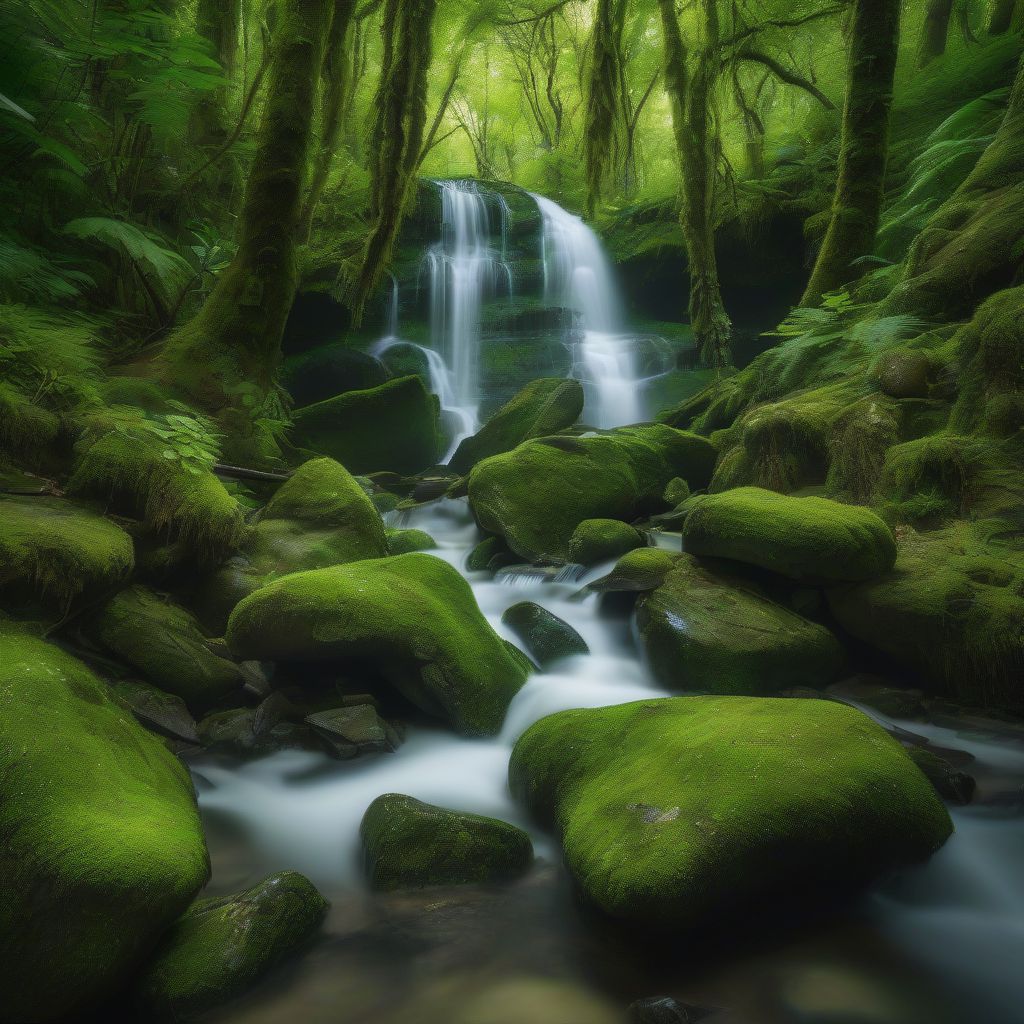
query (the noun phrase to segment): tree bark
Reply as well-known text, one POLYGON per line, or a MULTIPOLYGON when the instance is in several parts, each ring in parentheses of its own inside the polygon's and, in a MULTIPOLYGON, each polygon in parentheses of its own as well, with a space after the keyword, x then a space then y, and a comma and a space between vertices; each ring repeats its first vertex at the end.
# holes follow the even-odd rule
MULTIPOLYGON (((220 65, 225 79, 230 80, 234 70, 238 48, 241 11, 241 0, 199 0, 196 15, 196 31, 213 44, 215 58, 220 65)), ((226 106, 228 89, 226 85, 212 92, 203 94, 198 101, 193 119, 192 133, 194 142, 199 145, 216 145, 222 143, 228 131, 228 120, 226 106)))
POLYGON ((917 62, 918 67, 922 68, 945 52, 950 21, 953 8, 953 0, 927 0, 925 16, 918 47, 917 62))
POLYGON ((267 100, 256 141, 256 151, 248 178, 240 221, 238 251, 195 317, 169 337, 159 362, 167 382, 184 389, 215 413, 234 403, 230 389, 243 381, 268 391, 279 359, 281 337, 298 281, 295 235, 309 163, 316 93, 330 11, 329 0, 288 0, 282 13, 273 60, 268 72, 267 100))
POLYGON ((709 366, 724 366, 728 361, 732 327, 722 301, 714 243, 714 214, 716 151, 714 136, 713 87, 718 58, 719 33, 716 0, 701 0, 704 28, 704 47, 694 56, 691 70, 672 0, 658 0, 663 29, 665 56, 665 83, 671 101, 675 142, 682 173, 680 222, 687 251, 690 280, 689 308, 691 325, 702 362, 709 366))
POLYGON ((810 280, 800 303, 806 306, 818 305, 824 294, 839 288, 858 276, 852 261, 871 253, 878 227, 888 154, 893 86, 899 38, 900 0, 855 0, 851 28, 846 93, 842 122, 837 179, 829 224, 810 280))

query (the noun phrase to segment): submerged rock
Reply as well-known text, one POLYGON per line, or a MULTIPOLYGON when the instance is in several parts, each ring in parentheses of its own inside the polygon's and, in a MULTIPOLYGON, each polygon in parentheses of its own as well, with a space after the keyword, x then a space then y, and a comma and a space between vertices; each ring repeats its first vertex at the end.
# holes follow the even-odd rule
POLYGON ((158 739, 142 728, 85 665, 54 646, 6 624, 0 627, 0 711, 4 724, 4 741, 0 746, 0 832, 3 836, 0 878, 0 982, 5 996, 0 1018, 14 1022, 70 1017, 122 984, 164 929, 185 909, 207 879, 209 864, 189 773, 158 739))
POLYGON ((560 834, 567 864, 587 899, 613 918, 639 926, 690 932, 771 905, 797 906, 835 893, 838 885, 856 885, 892 867, 925 859, 941 845, 953 830, 948 814, 931 786, 895 740, 859 711, 830 701, 734 697, 681 697, 643 701, 607 708, 564 711, 540 720, 518 740, 508 775, 513 793, 560 834))
POLYGON ((134 564, 133 544, 130 536, 113 522, 88 509, 56 497, 6 495, 0 498, 0 588, 5 606, 32 600, 61 613, 82 592, 114 586, 130 573, 134 564))
POLYGON ((174 1021, 188 1020, 215 1008, 246 991, 279 961, 293 954, 317 932, 329 906, 311 882, 299 873, 287 871, 271 875, 250 889, 234 895, 198 900, 167 932, 136 986, 136 1001, 149 1020, 174 1021))
POLYGON ((637 623, 646 654, 656 678, 669 688, 727 694, 768 695, 789 687, 826 685, 834 680, 844 661, 841 645, 828 630, 771 600, 751 582, 717 568, 713 569, 686 555, 677 561, 656 589, 641 596, 637 608, 637 623))
POLYGON ((568 561, 588 566, 616 558, 632 550, 646 546, 646 541, 642 534, 631 526, 621 521, 609 519, 588 519, 580 523, 573 532, 568 545, 568 561))
POLYGON ((441 453, 438 399, 428 392, 419 376, 406 376, 369 389, 349 392, 296 410, 293 415, 294 425, 293 437, 296 443, 335 458, 355 474, 389 469, 399 473, 415 473, 434 465, 441 453))
POLYGON ((102 607, 94 623, 95 635, 120 659, 136 669, 158 688, 180 697, 192 708, 208 709, 241 689, 245 680, 238 665, 211 652, 197 620, 184 608, 142 586, 135 585, 119 593, 102 607))
POLYGON ((871 510, 818 497, 793 497, 754 487, 744 487, 693 498, 682 531, 684 550, 696 555, 726 558, 755 565, 794 579, 837 581, 870 579, 890 570, 896 558, 896 545, 889 527, 871 510))
POLYGON ((589 654, 589 648, 584 640, 571 625, 541 606, 533 602, 520 602, 509 607, 502 615, 502 620, 524 643, 529 653, 542 668, 546 668, 555 662, 568 656, 589 654))
POLYGON ((576 527, 585 520, 595 518, 629 520, 662 507, 664 486, 674 477, 685 476, 695 488, 708 483, 715 458, 715 450, 705 438, 661 425, 626 427, 607 432, 581 436, 555 436, 528 441, 512 451, 481 461, 469 476, 469 501, 483 529, 501 536, 514 552, 532 561, 569 559, 569 542, 576 527))
POLYGON ((574 379, 556 378, 542 378, 529 383, 491 417, 479 432, 461 441, 449 464, 452 470, 461 474, 467 473, 481 460, 513 449, 526 440, 556 433, 575 424, 583 408, 584 396, 582 385, 574 379))
POLYGON ((464 734, 489 734, 498 731, 509 703, 526 678, 526 673, 484 618, 465 579, 443 560, 418 552, 294 574, 271 582, 242 601, 231 615, 226 636, 233 651, 241 657, 289 661, 328 661, 370 665, 422 710, 442 718, 464 734))
POLYGON ((422 802, 402 794, 386 794, 373 801, 364 816, 360 829, 368 877, 373 888, 386 890, 405 887, 492 882, 514 878, 525 872, 533 861, 532 844, 526 832, 501 820, 451 810, 422 802))
POLYGON ((1019 683, 1024 666, 1024 554, 1010 546, 987 541, 980 529, 966 523, 928 534, 904 531, 894 568, 876 579, 850 586, 830 588, 827 592, 829 607, 843 627, 866 644, 918 673, 923 684, 967 702, 1024 711, 1024 690, 1019 683))

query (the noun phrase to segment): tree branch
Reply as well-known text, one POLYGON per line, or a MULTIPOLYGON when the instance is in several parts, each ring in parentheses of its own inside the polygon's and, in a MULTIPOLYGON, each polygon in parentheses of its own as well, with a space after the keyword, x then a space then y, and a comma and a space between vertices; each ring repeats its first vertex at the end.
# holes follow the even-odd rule
POLYGON ((732 36, 721 40, 720 44, 722 48, 734 45, 746 39, 763 31, 774 28, 787 28, 798 27, 807 23, 840 14, 847 10, 847 5, 843 4, 823 9, 797 18, 768 20, 741 30, 732 36))
POLYGON ((576 0, 557 0, 559 1, 551 5, 542 11, 529 16, 517 19, 495 19, 494 24, 498 26, 514 26, 543 20, 553 14, 572 3, 576 0))
POLYGON ((834 103, 818 88, 794 70, 787 67, 765 53, 745 48, 737 53, 732 59, 738 62, 742 61, 756 63, 765 67, 783 82, 806 92, 817 100, 828 110, 836 109, 834 103))

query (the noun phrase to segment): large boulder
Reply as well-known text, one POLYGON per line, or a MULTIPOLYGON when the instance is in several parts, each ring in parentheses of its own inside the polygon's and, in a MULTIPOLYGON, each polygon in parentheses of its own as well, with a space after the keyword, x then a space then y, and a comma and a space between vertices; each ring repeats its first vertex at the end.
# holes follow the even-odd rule
POLYGON ((115 585, 130 573, 134 564, 133 544, 130 536, 116 524, 96 513, 66 500, 44 496, 4 496, 0 501, 0 586, 6 607, 32 600, 62 613, 72 600, 84 592, 97 592, 115 585))
POLYGON ((867 508, 847 505, 820 497, 794 497, 755 487, 744 487, 693 498, 682 529, 684 550, 696 555, 726 558, 758 566, 797 580, 830 581, 850 581, 870 579, 891 569, 897 552, 892 532, 879 516, 867 508))
POLYGON ((589 654, 588 644, 570 624, 535 602, 523 601, 510 606, 502 615, 502 623, 512 630, 523 643, 529 653, 543 669, 566 657, 589 654))
POLYGON ((673 689, 704 691, 721 694, 768 695, 796 686, 824 686, 833 681, 844 662, 840 644, 826 628, 804 618, 770 598, 755 585, 735 575, 703 565, 685 554, 674 565, 657 588, 641 596, 637 606, 637 625, 651 669, 662 684, 673 689))
POLYGON ((102 606, 95 619, 93 630, 98 639, 122 661, 136 669, 159 689, 182 698, 194 710, 210 708, 241 689, 245 681, 238 665, 211 652, 198 621, 188 610, 140 585, 135 585, 120 592, 102 606))
POLYGON ((228 896, 197 900, 166 934, 136 985, 136 1000, 146 1019, 176 1022, 197 1017, 239 995, 256 983, 272 966, 300 948, 317 932, 329 906, 310 881, 297 872, 285 871, 269 876, 249 890, 228 896))
POLYGON ((377 358, 341 343, 331 343, 287 360, 283 369, 282 380, 297 406, 304 406, 355 390, 365 390, 385 384, 390 375, 386 366, 377 358))
POLYGON ((875 579, 826 591, 831 611, 846 630, 871 647, 916 672, 932 688, 970 704, 990 704, 1024 712, 1024 687, 1020 686, 1024 668, 1024 553, 1018 548, 987 540, 982 528, 963 523, 927 535, 904 531, 893 570, 875 579))
POLYGON ((482 459, 509 451, 528 439, 554 434, 573 425, 578 419, 584 405, 584 392, 581 384, 574 379, 556 378, 542 378, 530 382, 494 414, 478 432, 462 441, 449 463, 450 468, 461 475, 467 473, 482 459))
POLYGON ((293 415, 294 424, 293 439, 297 444, 333 457, 357 474, 386 470, 402 473, 415 473, 435 464, 441 453, 438 399, 428 392, 419 376, 407 376, 367 390, 352 391, 296 410, 293 415))
POLYGON ((380 673, 416 705, 468 734, 488 734, 498 731, 508 705, 527 675, 483 616, 467 583, 451 565, 436 557, 416 552, 289 575, 274 581, 243 600, 231 615, 226 636, 231 649, 241 657, 285 661, 331 661, 368 666, 380 673))
POLYGON ((662 507, 664 486, 674 477, 686 477, 695 488, 707 486, 716 456, 713 446, 704 438, 660 424, 578 436, 555 436, 528 441, 512 451, 483 460, 471 471, 468 488, 469 501, 483 529, 501 536, 515 553, 532 561, 569 559, 569 541, 578 524, 587 519, 631 520, 662 507))
POLYGON ((518 740, 508 773, 513 793, 560 834, 567 865, 588 901, 615 919, 643 927, 690 931, 721 923, 733 914, 754 916, 770 905, 792 907, 832 895, 840 886, 855 885, 895 866, 923 860, 941 846, 952 830, 949 815, 929 783, 895 740, 858 710, 831 701, 736 697, 679 697, 636 702, 607 708, 564 711, 540 720, 518 740))
POLYGON ((4 992, 0 1020, 22 1024, 74 1015, 122 984, 164 930, 182 913, 208 878, 209 864, 189 773, 158 738, 146 732, 83 663, 55 647, 8 624, 0 628, 0 712, 5 740, 0 745, 0 988, 4 992))
POLYGON ((516 877, 527 870, 533 859, 532 844, 527 832, 500 820, 431 805, 402 794, 386 794, 375 799, 365 813, 360 829, 366 868, 371 886, 379 890, 501 881, 516 877))

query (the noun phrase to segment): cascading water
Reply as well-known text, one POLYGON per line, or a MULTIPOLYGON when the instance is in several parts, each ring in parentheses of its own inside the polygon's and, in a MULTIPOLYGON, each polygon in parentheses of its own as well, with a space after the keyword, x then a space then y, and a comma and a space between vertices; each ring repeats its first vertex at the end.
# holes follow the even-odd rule
POLYGON ((546 301, 574 310, 583 336, 578 348, 574 373, 584 384, 586 396, 585 422, 604 428, 637 422, 644 418, 643 391, 644 380, 638 372, 635 339, 624 333, 618 291, 613 273, 596 234, 582 220, 546 197, 534 194, 543 222, 543 259, 546 301))

